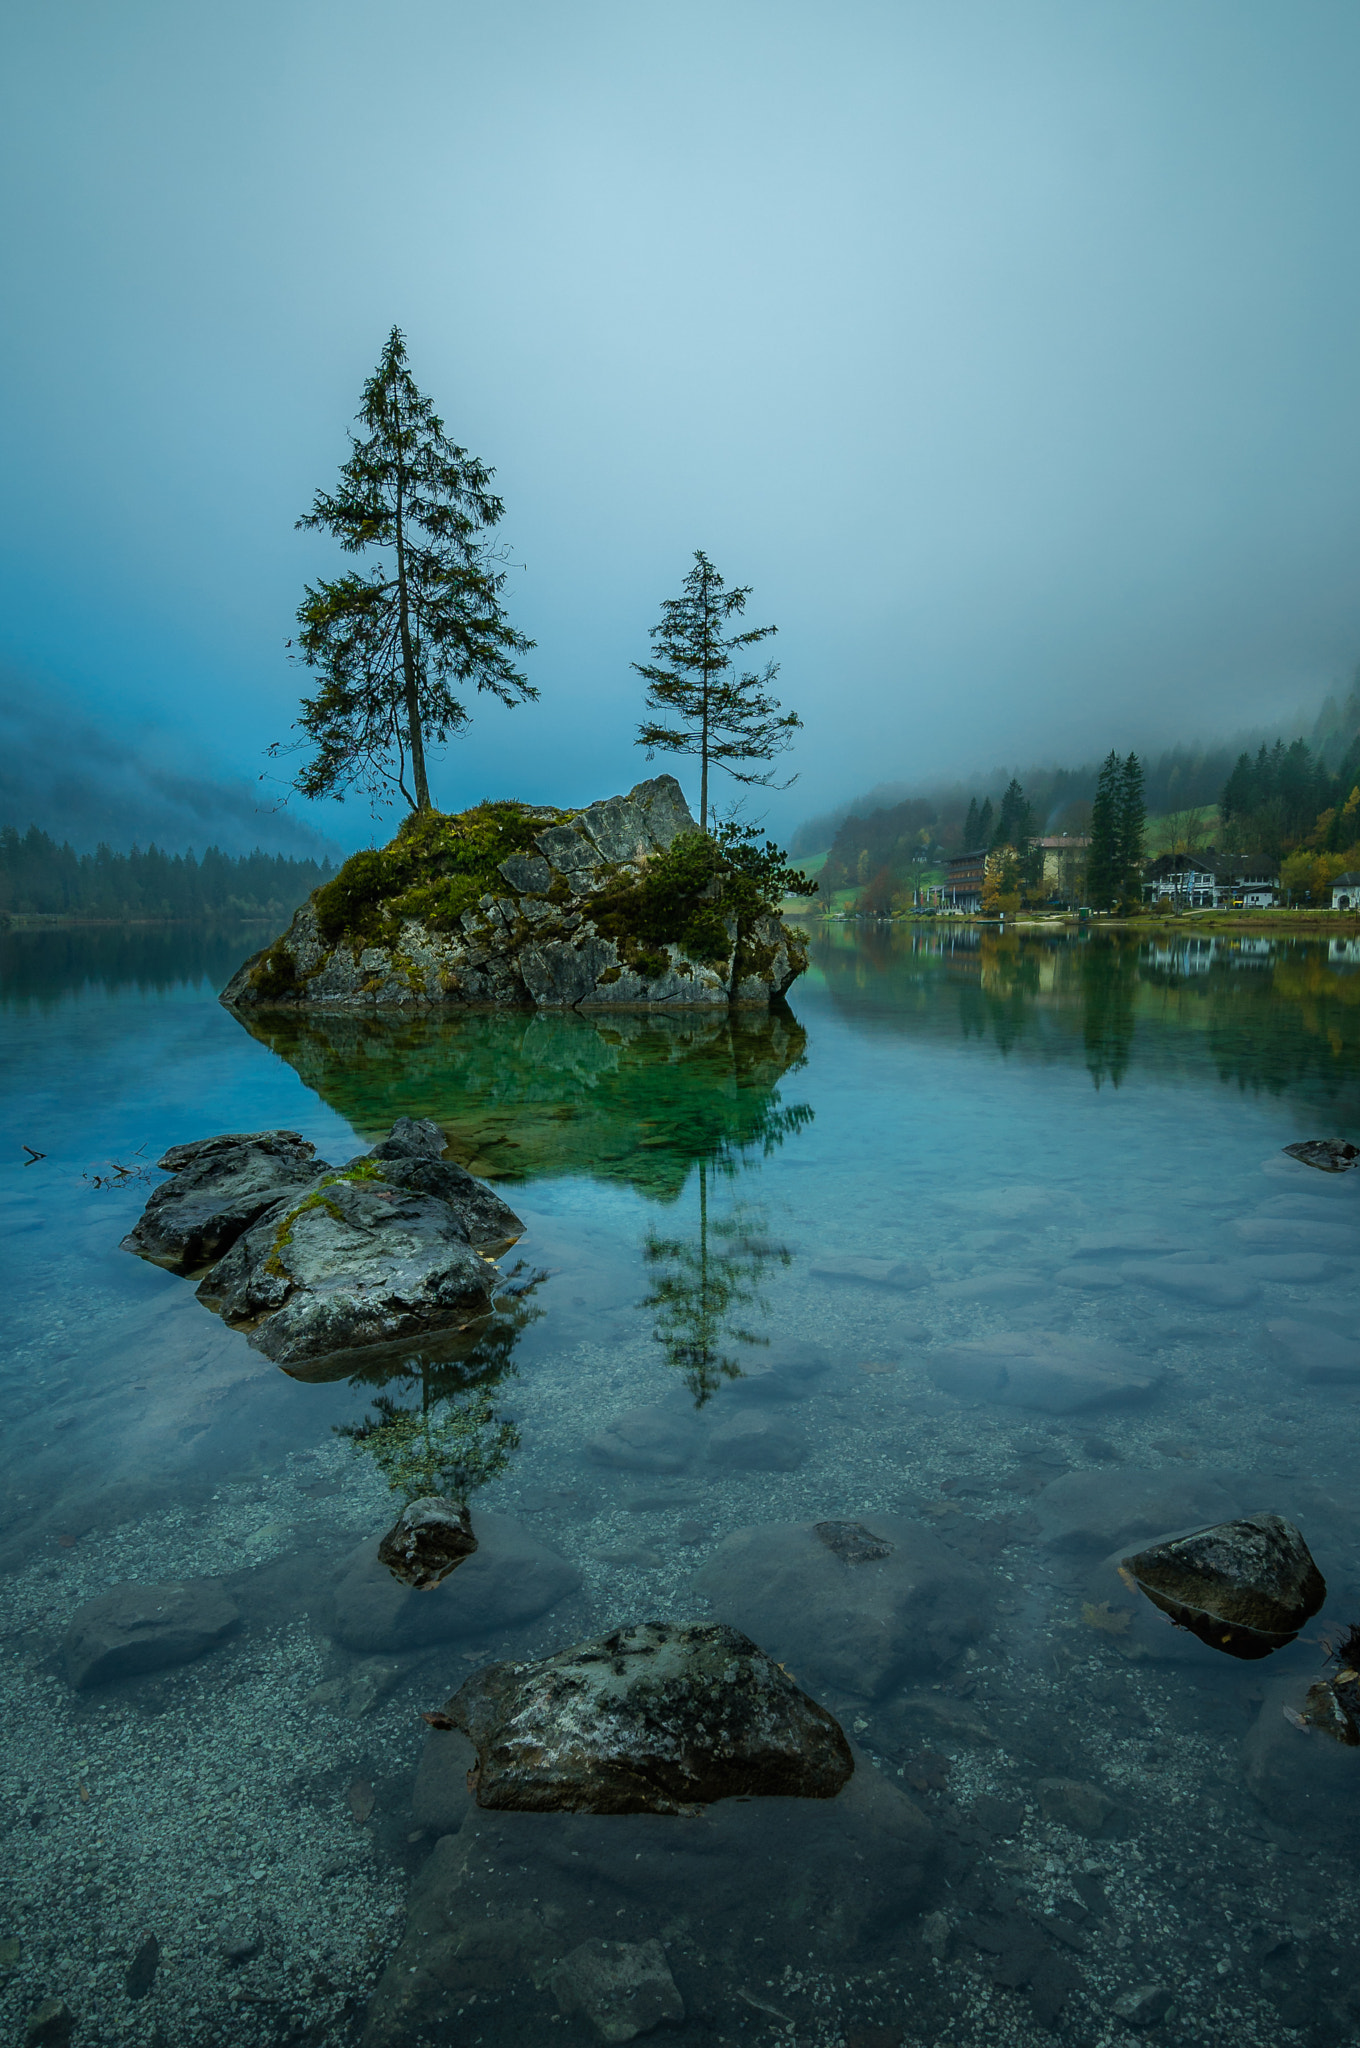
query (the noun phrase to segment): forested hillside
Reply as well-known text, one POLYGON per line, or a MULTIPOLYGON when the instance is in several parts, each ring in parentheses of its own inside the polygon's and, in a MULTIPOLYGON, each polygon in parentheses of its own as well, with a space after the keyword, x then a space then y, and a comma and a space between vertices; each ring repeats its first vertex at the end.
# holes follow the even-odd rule
POLYGON ((101 845, 94 854, 77 855, 68 842, 60 844, 34 826, 21 834, 15 826, 0 827, 0 915, 64 915, 100 920, 195 920, 221 916, 283 920, 319 885, 335 872, 332 864, 259 852, 233 858, 210 846, 199 860, 193 853, 169 855, 152 846, 123 854, 101 845))

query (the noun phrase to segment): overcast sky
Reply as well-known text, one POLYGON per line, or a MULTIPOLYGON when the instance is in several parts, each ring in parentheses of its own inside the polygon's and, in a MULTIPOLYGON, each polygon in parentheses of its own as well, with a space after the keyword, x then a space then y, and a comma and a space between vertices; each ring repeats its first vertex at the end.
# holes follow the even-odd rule
MULTIPOLYGON (((511 713, 489 705, 433 772, 436 800, 450 809, 488 794, 583 802, 654 772, 633 746, 648 628, 702 546, 731 581, 753 584, 750 623, 778 622, 782 696, 805 717, 798 787, 769 806, 779 828, 874 783, 1222 732, 1287 714, 1349 675, 1360 655, 1360 15, 1353 0, 920 0, 646 2, 242 0, 214 9, 165 0, 15 0, 0 21, 0 452, 4 551, 0 651, 11 691, 47 700, 53 731, 91 721, 195 775, 252 783, 294 714, 299 681, 284 655, 303 581, 343 559, 292 523, 342 460, 361 385, 394 321, 452 436, 496 468, 516 564, 507 595, 543 699, 511 713)), ((312 814, 346 845, 372 834, 364 805, 312 814)))

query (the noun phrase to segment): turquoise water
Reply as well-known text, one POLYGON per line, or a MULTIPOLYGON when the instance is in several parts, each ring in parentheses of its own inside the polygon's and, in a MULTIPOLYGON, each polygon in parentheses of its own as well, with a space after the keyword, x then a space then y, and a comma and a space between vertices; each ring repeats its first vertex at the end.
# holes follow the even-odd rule
POLYGON ((1354 1495, 1357 1182, 1298 1166, 1280 1148, 1302 1136, 1360 1136, 1360 960, 1346 942, 1033 940, 819 927, 791 1012, 765 1016, 267 1020, 246 1030, 214 997, 255 935, 32 934, 0 938, 3 1016, 4 1616, 7 1973, 0 1998, 12 2028, 50 1995, 77 2016, 77 2043, 600 2039, 551 1972, 584 1943, 660 1943, 678 2000, 658 2039, 895 2043, 1127 2039, 1119 2001, 1149 1995, 1162 2040, 1328 2041, 1355 2037, 1357 1757, 1284 1718, 1360 1609, 1360 1528, 1354 1495), (191 1286, 120 1251, 166 1146, 219 1131, 292 1127, 342 1161, 404 1114, 430 1115, 524 1218, 513 1295, 471 1361, 520 1444, 472 1504, 509 1547, 509 1603, 476 1622, 358 1614, 355 1572, 394 1510, 380 1470, 347 1436, 380 1394, 414 1409, 467 1377, 415 1352, 396 1375, 284 1375, 198 1305, 191 1286), (536 1656, 626 1622, 732 1619, 835 1713, 857 1748, 853 1797, 728 1805, 693 1823, 480 1815, 438 1778, 421 1714, 488 1658, 536 1656), (1328 1605, 1296 1643, 1260 1664, 1219 1657, 1127 1591, 1108 1560, 1159 1533, 1265 1507, 1298 1523, 1329 1583, 1328 1605), (236 1634, 197 1661, 75 1695, 63 1678, 62 1633, 80 1603, 124 1581, 225 1586, 242 1613, 236 1634), (890 1606, 875 1608, 866 1578, 805 1548, 817 1521, 854 1521, 892 1547, 890 1606), (547 1559, 548 1605, 515 1608, 516 1543, 547 1559), (161 1951, 149 1990, 130 1996, 127 1969, 150 1933, 161 1951))

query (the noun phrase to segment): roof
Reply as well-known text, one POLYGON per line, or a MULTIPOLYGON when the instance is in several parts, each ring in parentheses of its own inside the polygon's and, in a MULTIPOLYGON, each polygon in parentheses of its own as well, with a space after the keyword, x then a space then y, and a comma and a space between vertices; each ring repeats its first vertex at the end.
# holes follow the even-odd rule
POLYGON ((1334 878, 1332 885, 1333 890, 1341 887, 1354 888, 1360 885, 1360 871, 1349 871, 1334 878))
POLYGON ((1058 835, 1041 837, 1030 843, 1046 850, 1082 849, 1090 845, 1090 837, 1081 835, 1058 835))

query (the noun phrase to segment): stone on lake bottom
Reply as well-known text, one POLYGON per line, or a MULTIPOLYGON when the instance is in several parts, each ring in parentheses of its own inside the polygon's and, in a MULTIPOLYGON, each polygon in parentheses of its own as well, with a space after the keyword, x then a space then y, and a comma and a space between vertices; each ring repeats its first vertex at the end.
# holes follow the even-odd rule
POLYGON ((1128 1263, 1119 1268, 1124 1280, 1148 1287, 1194 1306, 1215 1310, 1228 1310, 1248 1305, 1259 1297, 1260 1286, 1250 1273, 1232 1266, 1203 1263, 1179 1263, 1173 1258, 1128 1263))
POLYGON ((435 1587, 478 1548, 467 1506, 439 1496, 424 1496, 405 1505, 392 1528, 380 1539, 378 1557, 397 1580, 419 1592, 435 1587))
POLYGON ((1351 1747, 1303 1723, 1311 1684, 1306 1673, 1286 1673, 1266 1685, 1259 1712, 1242 1745, 1243 1775, 1248 1792, 1271 1820, 1279 1826, 1321 1836, 1340 1828, 1352 1837, 1360 1823, 1360 1758, 1351 1747))
POLYGON ((1046 1485, 1033 1503, 1046 1547, 1059 1552, 1099 1557, 1122 1545, 1192 1528, 1211 1519, 1227 1520, 1243 1506, 1219 1475, 1165 1469, 1150 1471, 1127 1467, 1117 1471, 1078 1470, 1063 1474, 1046 1485))
POLYGON ((732 1469, 791 1471, 800 1466, 807 1458, 807 1444, 803 1436, 777 1419, 759 1411, 746 1411, 718 1424, 707 1438, 707 1457, 711 1463, 732 1469))
POLYGON ((1055 1777, 1040 1779, 1036 1787, 1041 1811, 1045 1819, 1089 1836, 1100 1835, 1117 1809, 1115 1800, 1091 1782, 1055 1777))
POLYGON ((681 1471, 692 1459, 704 1435, 691 1409, 672 1402, 627 1410, 615 1417, 604 1429, 586 1442, 587 1454, 594 1462, 619 1469, 668 1473, 681 1471))
POLYGON ((1281 1516, 1259 1513, 1197 1531, 1125 1558, 1121 1574, 1177 1623, 1214 1649, 1242 1659, 1258 1659, 1289 1643, 1326 1599, 1326 1585, 1299 1531, 1281 1516))
POLYGON ((942 1347, 928 1356, 927 1367, 936 1386, 958 1397, 1051 1414, 1075 1413, 1141 1401, 1153 1395, 1164 1378, 1162 1371, 1116 1346, 1086 1343, 1049 1332, 1011 1332, 942 1347))
POLYGON ((602 2040, 613 2045, 628 2042, 662 2024, 682 2022, 686 2011, 666 1960, 665 1951, 656 1938, 639 1944, 596 1939, 577 1945, 552 1972, 550 1982, 564 2017, 579 2015, 589 2020, 602 2040))
POLYGON ((724 1798, 758 1796, 835 1797, 854 1769, 848 1743, 833 1717, 801 1691, 776 1663, 740 1632, 722 1624, 690 1627, 651 1623, 632 1626, 534 1663, 495 1663, 474 1674, 447 1703, 445 1713, 474 1742, 478 1760, 472 1781, 479 1807, 535 1812, 683 1813, 724 1798))
POLYGON ((126 1583, 112 1588, 76 1609, 63 1636, 62 1653, 67 1679, 76 1691, 186 1663, 216 1647, 234 1631, 240 1618, 236 1603, 213 1581, 152 1584, 126 1583))
POLYGON ((929 1284, 931 1276, 927 1268, 918 1261, 850 1254, 824 1254, 810 1265, 811 1276, 819 1279, 846 1282, 863 1286, 880 1286, 899 1291, 914 1291, 929 1284))
POLYGON ((457 1832, 444 1833, 412 1882, 403 1937, 374 1992, 362 2048, 407 2048, 412 2038, 462 2038, 458 2010, 476 1996, 479 2022, 500 2019, 503 2039, 549 2041, 561 2025, 546 1978, 563 1957, 607 1928, 611 1938, 640 1943, 662 1936, 682 1913, 688 1941, 709 1957, 709 1983, 749 1984, 752 1957, 761 1958, 761 1975, 778 1977, 783 1966, 840 1970, 848 1952, 865 1968, 897 1957, 904 1923, 926 1902, 938 1844, 934 1828, 909 1796, 864 1761, 836 1799, 728 1799, 704 1808, 697 1818, 639 1814, 520 1813, 468 1806, 457 1832))
POLYGON ((1165 2017, 1173 2002, 1173 1994, 1169 1988, 1155 1983, 1145 1983, 1121 1993, 1112 2001, 1111 2011, 1126 2024, 1140 2028, 1156 2025, 1165 2017))
POLYGON ((580 1574, 564 1557, 535 1537, 514 1518, 487 1513, 477 1516, 478 1549, 455 1572, 428 1590, 415 1592, 399 1584, 377 1557, 377 1540, 369 1538, 351 1553, 332 1595, 331 1632, 349 1648, 370 1653, 410 1650, 437 1644, 475 1641, 496 1630, 515 1627, 546 1612, 580 1585, 580 1574))
POLYGON ((802 1680, 834 1685, 860 1697, 879 1698, 909 1673, 936 1673, 982 1632, 991 1608, 988 1583, 912 1518, 877 1514, 864 1520, 855 1562, 818 1533, 823 1524, 761 1524, 729 1533, 696 1575, 693 1585, 717 1614, 762 1644, 802 1680))
POLYGON ((1277 1318, 1266 1323, 1265 1331, 1269 1347, 1281 1364, 1297 1379, 1312 1384, 1348 1384, 1360 1381, 1360 1344, 1332 1330, 1315 1326, 1290 1318, 1277 1318))
POLYGON ((126 1972, 125 1986, 127 1998, 136 2002, 148 1995, 152 1988, 159 1965, 161 1952, 159 1942, 154 1933, 147 1936, 137 1950, 126 1972))
POLYGON ((25 2048, 65 2048, 70 2041, 75 2027, 75 2018, 64 2000, 53 1996, 45 1999, 28 2014, 25 2033, 25 2048))

